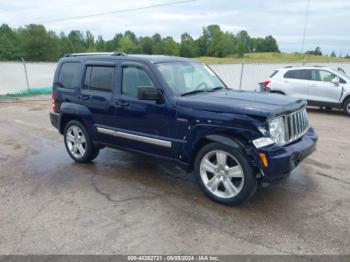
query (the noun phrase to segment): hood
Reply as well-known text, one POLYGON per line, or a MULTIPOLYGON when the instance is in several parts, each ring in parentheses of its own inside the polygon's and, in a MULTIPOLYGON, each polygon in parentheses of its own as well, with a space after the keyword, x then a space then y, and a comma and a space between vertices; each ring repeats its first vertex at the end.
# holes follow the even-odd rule
POLYGON ((178 98, 177 103, 178 106, 186 107, 198 110, 217 112, 244 114, 253 116, 270 117, 292 112, 298 110, 306 105, 306 101, 304 100, 282 95, 277 94, 253 92, 227 90, 221 91, 200 93, 178 98))

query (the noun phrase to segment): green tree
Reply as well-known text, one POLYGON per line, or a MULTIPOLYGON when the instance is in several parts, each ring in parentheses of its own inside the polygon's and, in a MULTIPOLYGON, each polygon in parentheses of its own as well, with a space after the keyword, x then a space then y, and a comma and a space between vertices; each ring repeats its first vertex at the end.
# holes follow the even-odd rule
POLYGON ((164 52, 166 55, 179 56, 179 44, 175 42, 173 38, 169 36, 163 40, 164 44, 164 52))
POLYGON ((120 39, 119 44, 118 51, 119 51, 131 54, 136 53, 141 53, 141 50, 139 46, 135 43, 134 42, 129 36, 124 36, 120 39))
POLYGON ((332 51, 331 55, 329 56, 333 57, 336 57, 335 51, 332 51))
POLYGON ((20 43, 20 40, 16 31, 11 29, 7 24, 4 24, 0 26, 0 60, 16 60, 20 59, 21 55, 21 51, 19 47, 20 43))
POLYGON ((30 61, 53 61, 58 59, 60 53, 59 48, 59 39, 55 33, 51 31, 47 32, 43 25, 30 24, 23 28, 20 28, 19 31, 21 42, 21 46, 23 54, 24 59, 30 61))
POLYGON ((66 54, 73 53, 74 51, 74 47, 69 38, 62 32, 61 31, 59 38, 59 57, 61 57, 66 54))
POLYGON ((240 55, 244 54, 245 53, 251 52, 253 51, 251 38, 247 32, 247 31, 242 30, 244 31, 240 31, 236 36, 236 39, 235 52, 240 55))
MULTIPOLYGON (((132 31, 125 31, 124 34, 120 33, 115 34, 113 39, 106 41, 100 36, 96 38, 90 31, 82 32, 78 30, 73 30, 67 35, 60 33, 58 37, 54 31, 47 31, 43 25, 39 25, 31 24, 21 28, 13 29, 5 24, 0 26, 0 60, 15 60, 23 57, 28 60, 39 61, 55 61, 60 57, 67 53, 99 51, 100 52, 106 51, 110 52, 115 51, 123 51, 129 53, 162 54, 173 55, 175 56, 180 55, 185 57, 208 56, 225 57, 232 54, 242 56, 246 53, 251 52, 279 52, 277 41, 270 35, 263 38, 251 38, 246 31, 239 32, 236 36, 229 32, 223 32, 219 25, 213 24, 203 28, 202 34, 195 40, 187 33, 182 34, 180 43, 177 42, 170 36, 163 38, 160 34, 156 33, 152 37, 146 36, 138 38, 132 31)), ((322 55, 320 48, 318 46, 316 49, 307 53, 322 55)))
POLYGON ((196 54, 196 47, 195 43, 193 39, 188 33, 185 33, 181 35, 181 39, 180 48, 179 52, 180 56, 185 57, 194 57, 196 54))
POLYGON ((83 33, 78 30, 73 30, 68 34, 68 38, 71 43, 73 47, 73 52, 84 52, 86 49, 86 44, 83 33))
POLYGON ((153 48, 153 54, 165 54, 165 47, 164 42, 163 42, 160 34, 157 33, 152 36, 153 48))
POLYGON ((311 51, 307 51, 305 52, 306 54, 317 55, 322 56, 322 53, 320 47, 317 46, 315 49, 316 50, 311 51))
POLYGON ((98 52, 102 52, 106 50, 106 42, 104 41, 102 36, 98 36, 98 38, 95 44, 96 51, 98 52))
POLYGON ((106 41, 105 47, 105 51, 110 52, 117 51, 118 49, 120 40, 123 38, 123 34, 119 33, 117 35, 116 33, 112 40, 106 41))
POLYGON ((86 31, 84 38, 84 44, 85 50, 90 51, 88 52, 96 51, 95 48, 95 43, 94 36, 90 31, 86 31))
POLYGON ((274 38, 270 35, 264 38, 265 42, 264 40, 265 44, 265 49, 266 51, 264 52, 279 52, 279 50, 276 39, 274 38))
POLYGON ((142 53, 151 55, 152 53, 153 55, 153 41, 151 37, 145 36, 147 37, 140 37, 139 40, 139 44, 142 51, 142 53))

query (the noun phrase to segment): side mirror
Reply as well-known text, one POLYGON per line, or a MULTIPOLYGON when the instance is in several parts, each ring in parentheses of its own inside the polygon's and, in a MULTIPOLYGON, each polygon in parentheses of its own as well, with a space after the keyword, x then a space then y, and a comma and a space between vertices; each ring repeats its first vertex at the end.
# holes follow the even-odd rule
POLYGON ((331 82, 336 85, 339 85, 340 81, 339 77, 336 77, 332 79, 331 82))
POLYGON ((159 103, 162 103, 164 100, 163 96, 159 90, 155 87, 149 86, 139 86, 137 89, 137 98, 140 100, 146 100, 155 101, 159 103))

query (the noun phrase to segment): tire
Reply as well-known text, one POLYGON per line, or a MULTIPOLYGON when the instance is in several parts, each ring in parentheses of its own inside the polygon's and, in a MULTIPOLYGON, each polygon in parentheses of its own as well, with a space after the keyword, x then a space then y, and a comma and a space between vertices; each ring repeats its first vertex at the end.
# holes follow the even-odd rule
POLYGON ((82 123, 76 120, 72 120, 65 125, 64 136, 64 141, 66 149, 71 158, 75 161, 81 163, 86 163, 90 162, 97 157, 99 153, 99 149, 94 146, 91 140, 90 136, 85 127, 82 123))
POLYGON ((251 198, 257 189, 257 182, 254 171, 250 165, 248 160, 243 151, 235 148, 217 143, 210 143, 201 148, 196 157, 195 162, 195 178, 200 188, 207 197, 216 202, 230 206, 242 204, 251 198), (226 153, 226 157, 222 155, 226 153))
POLYGON ((350 98, 349 98, 347 99, 346 99, 343 105, 343 110, 346 115, 350 116, 350 98))

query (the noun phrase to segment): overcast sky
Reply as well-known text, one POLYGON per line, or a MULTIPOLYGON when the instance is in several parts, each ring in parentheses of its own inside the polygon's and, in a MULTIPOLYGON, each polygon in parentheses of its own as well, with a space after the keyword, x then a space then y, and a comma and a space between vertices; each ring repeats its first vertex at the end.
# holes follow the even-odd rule
MULTIPOLYGON (((173 5, 85 18, 60 21, 51 21, 56 19, 136 8, 180 1, 180 0, 66 0, 53 1, 33 0, 22 0, 10 1, 0 0, 0 23, 6 23, 13 27, 17 27, 32 23, 43 23, 47 28, 58 32, 63 31, 67 33, 71 30, 76 29, 85 31, 89 30, 96 35, 101 35, 106 39, 111 39, 115 33, 130 30, 134 32, 139 36, 152 35, 157 32, 164 36, 173 36, 176 40, 180 39, 181 32, 188 32, 194 37, 198 37, 201 33, 203 26, 211 24, 219 24, 223 30, 236 33, 240 30, 247 30, 251 36, 265 36, 271 34, 277 39, 280 49, 288 52, 301 51, 301 46, 307 0, 210 0, 195 0, 190 2, 173 5)), ((329 53, 334 50, 338 54, 350 54, 350 0, 310 0, 309 14, 305 42, 305 50, 313 49, 318 45, 324 53, 329 53)))

